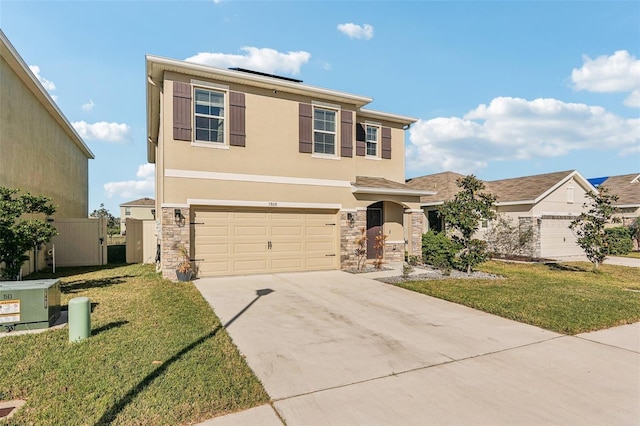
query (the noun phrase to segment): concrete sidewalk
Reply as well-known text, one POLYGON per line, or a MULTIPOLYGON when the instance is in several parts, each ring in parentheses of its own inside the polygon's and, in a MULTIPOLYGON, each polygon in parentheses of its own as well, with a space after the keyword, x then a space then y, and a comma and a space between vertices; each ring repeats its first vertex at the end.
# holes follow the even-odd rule
POLYGON ((206 421, 206 425, 259 424, 282 424, 283 419, 287 425, 326 424, 374 425, 379 424, 640 424, 640 344, 637 340, 639 324, 575 336, 565 336, 408 291, 360 276, 337 271, 322 272, 202 279, 195 284, 224 323, 234 320, 226 329, 272 398, 272 404, 206 421))

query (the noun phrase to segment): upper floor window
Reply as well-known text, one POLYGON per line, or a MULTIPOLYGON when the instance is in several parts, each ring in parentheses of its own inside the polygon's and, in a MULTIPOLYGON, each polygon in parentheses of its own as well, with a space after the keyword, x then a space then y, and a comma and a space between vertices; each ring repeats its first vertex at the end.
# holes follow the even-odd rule
POLYGON ((574 188, 572 187, 567 187, 567 203, 572 204, 570 203, 574 203, 574 188))
POLYGON ((314 108, 313 119, 314 117, 314 126, 313 153, 322 154, 336 155, 336 111, 332 110, 318 108, 314 108))
POLYGON ((378 157, 378 127, 369 125, 366 125, 366 156, 378 157))
POLYGON ((194 92, 195 131, 195 141, 225 143, 224 136, 225 106, 224 92, 196 88, 194 92))
POLYGON ((125 207, 125 216, 127 216, 131 215, 131 208, 129 207, 125 207))

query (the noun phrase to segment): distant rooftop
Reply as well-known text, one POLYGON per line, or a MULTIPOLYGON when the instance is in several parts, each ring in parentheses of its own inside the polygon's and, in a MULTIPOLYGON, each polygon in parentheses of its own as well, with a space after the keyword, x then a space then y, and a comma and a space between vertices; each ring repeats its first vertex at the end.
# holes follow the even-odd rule
POLYGON ((282 76, 266 73, 261 72, 238 67, 229 68, 230 70, 243 72, 267 77, 279 79, 292 82, 298 83, 302 83, 303 81, 301 80, 288 77, 282 76))
POLYGON ((120 207, 140 207, 155 206, 155 200, 151 198, 147 197, 139 199, 121 204, 120 203, 120 207))

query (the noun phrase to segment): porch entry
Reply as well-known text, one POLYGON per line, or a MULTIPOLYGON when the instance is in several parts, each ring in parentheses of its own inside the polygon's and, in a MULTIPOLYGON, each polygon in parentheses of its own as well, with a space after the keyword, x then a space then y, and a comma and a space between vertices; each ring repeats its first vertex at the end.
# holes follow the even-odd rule
POLYGON ((367 221, 366 225, 367 231, 366 230, 367 242, 367 259, 376 259, 376 251, 374 247, 376 244, 376 236, 377 236, 383 233, 383 202, 378 202, 367 207, 367 221))

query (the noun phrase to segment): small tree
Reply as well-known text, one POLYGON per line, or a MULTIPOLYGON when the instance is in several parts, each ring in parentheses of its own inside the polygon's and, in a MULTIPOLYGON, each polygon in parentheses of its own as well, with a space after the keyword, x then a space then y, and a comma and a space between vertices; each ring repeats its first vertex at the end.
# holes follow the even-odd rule
POLYGON ((580 214, 569 226, 577 237, 577 243, 583 250, 586 256, 594 265, 594 271, 606 259, 607 251, 607 239, 605 231, 605 224, 620 221, 612 216, 619 210, 614 204, 618 199, 617 195, 609 194, 607 188, 600 187, 597 194, 591 191, 586 194, 590 201, 584 202, 583 207, 588 210, 580 214))
POLYGON ((103 203, 101 203, 100 208, 93 211, 90 215, 90 217, 103 218, 107 220, 107 231, 108 235, 114 235, 120 233, 120 218, 116 218, 110 213, 108 209, 105 208, 103 203))
POLYGON ((472 268, 486 259, 486 243, 474 240, 473 236, 477 230, 481 221, 493 219, 496 215, 492 208, 496 199, 494 195, 481 192, 485 188, 484 184, 473 175, 470 175, 457 179, 457 185, 461 190, 451 199, 438 208, 443 218, 447 229, 455 231, 451 237, 463 247, 458 255, 460 264, 468 274, 472 271, 472 268))
POLYGON ((376 270, 381 270, 382 268, 384 253, 385 242, 388 236, 382 233, 381 233, 375 236, 375 243, 373 247, 376 252, 376 258, 374 262, 374 267, 375 265, 376 270))
POLYGON ((640 216, 634 219, 634 220, 629 226, 630 231, 632 239, 635 240, 635 247, 640 250, 640 216))
POLYGON ((51 216, 57 209, 50 204, 51 199, 43 196, 34 196, 27 192, 19 194, 20 189, 12 189, 0 186, 0 264, 4 263, 4 268, 0 270, 0 277, 4 280, 17 280, 23 263, 30 258, 25 254, 35 246, 48 242, 53 236, 57 235, 57 231, 53 225, 43 220, 32 216, 40 214, 51 216))

